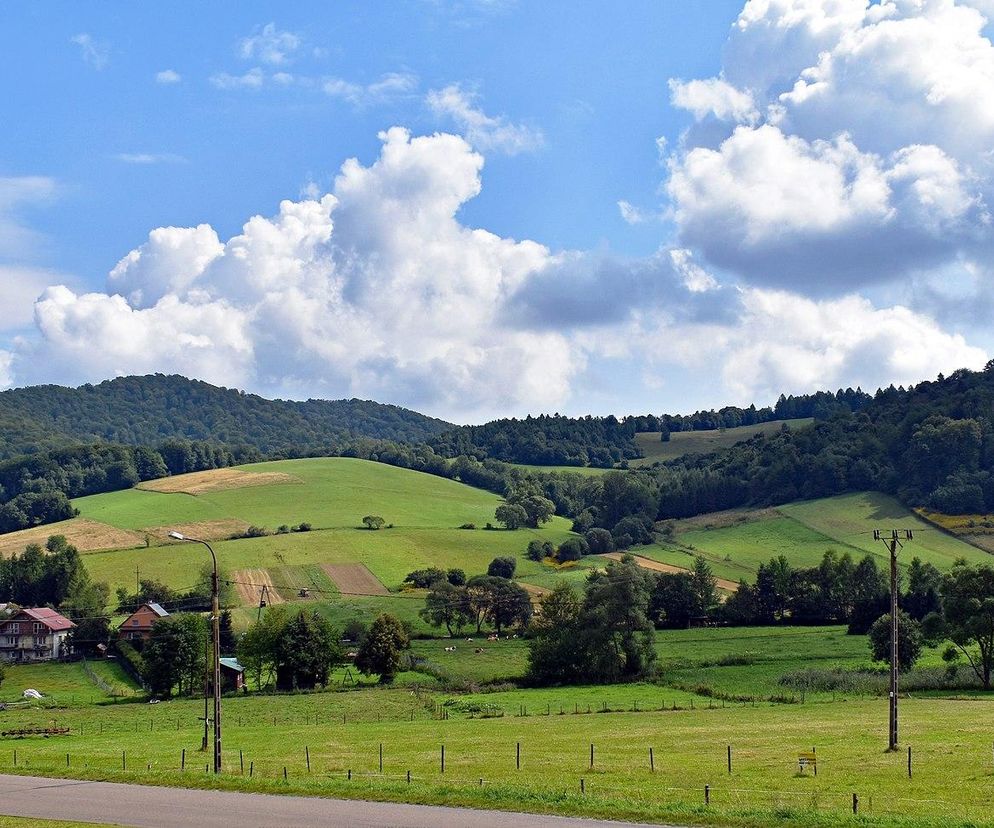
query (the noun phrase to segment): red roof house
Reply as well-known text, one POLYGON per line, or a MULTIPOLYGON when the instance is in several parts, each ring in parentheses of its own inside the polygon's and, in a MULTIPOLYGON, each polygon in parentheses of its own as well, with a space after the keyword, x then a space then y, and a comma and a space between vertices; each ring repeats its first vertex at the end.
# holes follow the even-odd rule
POLYGON ((16 662, 49 661, 69 655, 70 648, 66 639, 69 633, 76 625, 56 611, 48 608, 26 608, 18 611, 10 618, 0 622, 0 658, 16 662))

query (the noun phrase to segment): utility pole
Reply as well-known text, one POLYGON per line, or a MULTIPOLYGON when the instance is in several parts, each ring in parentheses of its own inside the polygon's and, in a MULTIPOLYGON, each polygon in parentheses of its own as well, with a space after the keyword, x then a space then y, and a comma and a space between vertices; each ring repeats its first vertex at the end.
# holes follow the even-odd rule
MULTIPOLYGON (((219 621, 220 623, 219 600, 219 581, 216 555, 209 543, 203 540, 187 537, 176 531, 171 531, 168 536, 177 540, 203 544, 210 552, 213 566, 212 577, 212 608, 211 612, 213 653, 213 729, 214 743, 213 770, 215 774, 220 774, 222 767, 221 695, 219 621)), ((207 695, 205 692, 205 729, 207 720, 206 709, 207 695)))
POLYGON ((138 565, 136 565, 136 602, 140 593, 140 569, 138 565))
MULTIPOLYGON (((873 530, 874 539, 882 541, 888 547, 890 556, 890 631, 891 635, 890 660, 889 717, 889 751, 896 751, 898 747, 898 695, 899 673, 899 650, 898 587, 897 552, 903 545, 899 539, 899 530, 892 529, 889 539, 884 540, 881 530, 873 530)), ((905 540, 913 540, 913 531, 907 528, 903 533, 905 540)))

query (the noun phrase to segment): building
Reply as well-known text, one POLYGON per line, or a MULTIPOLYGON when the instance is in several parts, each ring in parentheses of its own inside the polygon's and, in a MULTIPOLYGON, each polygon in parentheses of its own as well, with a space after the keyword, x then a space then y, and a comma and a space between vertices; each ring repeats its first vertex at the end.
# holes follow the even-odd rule
POLYGON ((168 612, 157 603, 149 602, 142 605, 120 625, 118 632, 118 638, 122 640, 134 641, 139 640, 143 642, 148 641, 152 626, 157 620, 170 616, 168 612))
POLYGON ((221 686, 223 692, 240 691, 245 688, 244 677, 244 668, 234 657, 223 657, 219 659, 221 676, 221 686))
POLYGON ((71 649, 66 637, 76 625, 54 610, 46 608, 28 608, 19 610, 10 618, 0 622, 0 658, 15 662, 26 662, 49 661, 68 656, 71 649))

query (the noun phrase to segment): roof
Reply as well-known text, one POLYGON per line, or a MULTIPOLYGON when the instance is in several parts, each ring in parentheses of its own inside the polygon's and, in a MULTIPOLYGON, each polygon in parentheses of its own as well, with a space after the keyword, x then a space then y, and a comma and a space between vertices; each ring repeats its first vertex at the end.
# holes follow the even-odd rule
POLYGON ((17 620, 23 616, 26 616, 34 620, 43 624, 53 632, 68 630, 76 626, 73 622, 56 611, 48 608, 26 608, 17 612, 10 620, 17 620))
POLYGON ((238 661, 237 658, 231 657, 221 657, 219 660, 221 666, 242 674, 245 669, 238 661))
POLYGON ((145 605, 160 617, 168 617, 169 613, 159 604, 154 602, 150 602, 145 605))

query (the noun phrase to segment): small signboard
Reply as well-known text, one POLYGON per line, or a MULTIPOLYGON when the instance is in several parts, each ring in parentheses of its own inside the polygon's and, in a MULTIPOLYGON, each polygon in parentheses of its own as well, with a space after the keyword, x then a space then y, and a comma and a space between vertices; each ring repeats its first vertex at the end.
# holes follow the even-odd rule
POLYGON ((798 754, 798 763, 800 772, 804 773, 806 767, 810 766, 816 775, 817 773, 817 761, 816 754, 813 750, 810 752, 803 752, 798 754))

